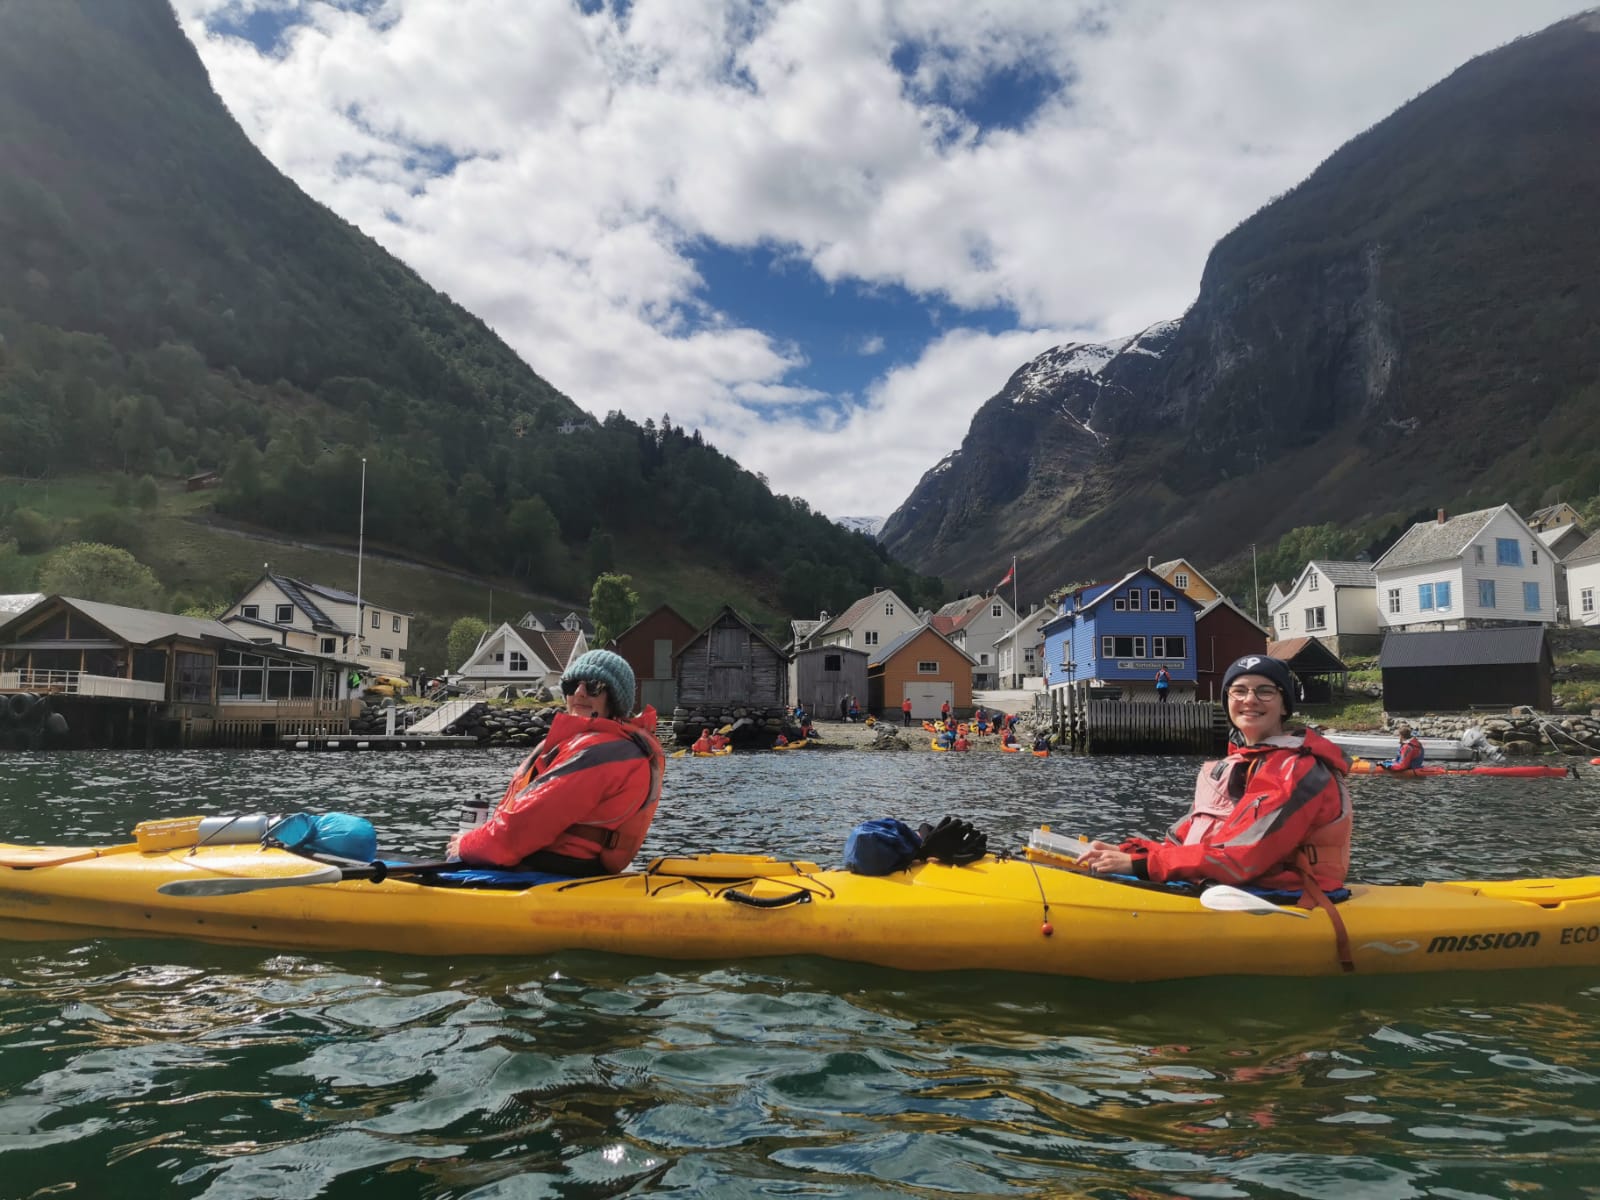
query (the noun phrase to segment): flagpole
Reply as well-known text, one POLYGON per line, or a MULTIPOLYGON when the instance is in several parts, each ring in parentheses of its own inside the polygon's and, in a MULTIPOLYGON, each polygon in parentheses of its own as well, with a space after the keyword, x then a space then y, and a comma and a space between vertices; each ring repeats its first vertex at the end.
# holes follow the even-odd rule
POLYGON ((356 586, 357 612, 355 651, 358 660, 361 654, 361 638, 364 632, 363 623, 362 570, 364 551, 364 517, 366 470, 367 460, 363 456, 361 463, 360 500, 358 524, 358 565, 356 586))

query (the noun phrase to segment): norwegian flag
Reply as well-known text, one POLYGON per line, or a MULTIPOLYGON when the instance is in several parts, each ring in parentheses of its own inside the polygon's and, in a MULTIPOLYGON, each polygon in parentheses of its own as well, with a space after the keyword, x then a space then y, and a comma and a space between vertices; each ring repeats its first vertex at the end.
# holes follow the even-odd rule
POLYGON ((994 586, 993 591, 997 591, 1005 585, 1011 582, 1014 578, 1016 567, 1015 559, 1010 568, 1002 579, 994 586))

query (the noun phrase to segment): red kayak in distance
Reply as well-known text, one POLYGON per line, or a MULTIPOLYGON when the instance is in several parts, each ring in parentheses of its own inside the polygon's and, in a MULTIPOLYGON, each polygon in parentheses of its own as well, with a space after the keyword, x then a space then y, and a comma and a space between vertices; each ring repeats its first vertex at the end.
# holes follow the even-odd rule
POLYGON ((1519 765, 1509 766, 1484 764, 1457 768, 1438 766, 1428 766, 1403 770, 1390 770, 1368 760, 1354 759, 1349 773, 1411 778, 1472 775, 1523 778, 1549 778, 1576 777, 1576 768, 1542 765, 1519 765))

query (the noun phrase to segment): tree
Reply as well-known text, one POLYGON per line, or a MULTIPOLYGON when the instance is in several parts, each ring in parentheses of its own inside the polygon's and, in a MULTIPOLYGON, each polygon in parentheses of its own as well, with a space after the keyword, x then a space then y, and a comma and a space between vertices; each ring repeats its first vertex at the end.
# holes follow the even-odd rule
POLYGON ((154 573, 125 550, 99 543, 75 542, 58 549, 46 558, 39 570, 39 589, 44 592, 136 608, 154 609, 159 604, 163 589, 154 573))
POLYGON ((470 657, 489 628, 488 624, 480 618, 469 616, 458 618, 452 625, 447 638, 448 670, 456 670, 470 657))
POLYGON ((507 531, 513 541, 513 561, 528 573, 536 571, 548 563, 551 550, 559 543, 559 528, 556 518, 542 497, 535 496, 516 501, 507 515, 507 531))
POLYGON ((596 526, 590 536, 587 554, 590 574, 596 576, 614 571, 615 563, 615 553, 614 540, 611 534, 596 526))
POLYGON ((631 626, 636 619, 639 596, 632 588, 631 575, 605 573, 597 576, 592 589, 590 603, 590 617, 595 627, 594 646, 604 646, 631 626))
POLYGON ((18 550, 24 554, 38 554, 47 549, 56 540, 56 529, 54 523, 46 516, 31 508, 18 508, 10 515, 8 522, 10 535, 15 540, 18 550))
POLYGON ((147 474, 140 478, 134 489, 133 496, 134 502, 139 509, 147 512, 153 510, 158 506, 160 498, 159 489, 155 480, 151 475, 147 474))
POLYGON ((0 541, 0 593, 19 593, 34 590, 35 569, 33 564, 22 561, 15 540, 0 541))

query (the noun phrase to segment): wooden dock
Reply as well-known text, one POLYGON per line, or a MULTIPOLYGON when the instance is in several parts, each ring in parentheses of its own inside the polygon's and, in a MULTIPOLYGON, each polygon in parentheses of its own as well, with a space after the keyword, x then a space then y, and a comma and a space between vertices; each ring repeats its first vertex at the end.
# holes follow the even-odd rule
POLYGON ((1161 754, 1174 753, 1215 754, 1225 751, 1229 726, 1222 706, 1207 702, 1126 702, 1118 700, 1089 699, 1087 687, 1078 686, 1051 697, 1049 705, 1049 721, 1062 743, 1077 752, 1108 754, 1161 754))

